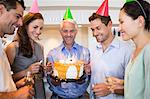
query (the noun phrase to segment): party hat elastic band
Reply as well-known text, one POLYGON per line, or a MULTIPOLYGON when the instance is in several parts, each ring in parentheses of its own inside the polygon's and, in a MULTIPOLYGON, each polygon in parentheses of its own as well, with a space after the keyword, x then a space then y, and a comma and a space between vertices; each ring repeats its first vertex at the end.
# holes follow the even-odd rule
POLYGON ((103 16, 109 16, 108 11, 109 10, 108 5, 108 0, 105 0, 102 4, 98 9, 96 12, 96 14, 103 16))
POLYGON ((38 3, 37 0, 33 0, 33 3, 29 11, 29 12, 34 13, 39 13, 38 3))
POLYGON ((66 10, 65 14, 63 18, 63 20, 72 19, 73 19, 69 6, 66 10))
POLYGON ((143 7, 138 0, 126 0, 126 3, 134 1, 138 4, 141 9, 143 13, 145 18, 147 18, 146 12, 145 11, 143 7))

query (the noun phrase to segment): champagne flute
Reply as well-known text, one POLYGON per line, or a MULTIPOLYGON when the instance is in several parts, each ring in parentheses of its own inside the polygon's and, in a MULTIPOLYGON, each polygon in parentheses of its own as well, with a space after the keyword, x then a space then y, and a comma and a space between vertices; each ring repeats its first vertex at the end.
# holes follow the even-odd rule
POLYGON ((42 58, 39 62, 41 66, 43 72, 46 77, 48 74, 50 74, 51 71, 49 72, 48 67, 48 66, 44 64, 44 60, 42 58))
POLYGON ((51 62, 47 62, 45 66, 44 67, 44 71, 46 76, 52 74, 53 70, 53 63, 51 62))
POLYGON ((107 72, 106 71, 105 76, 106 83, 110 85, 110 89, 112 96, 113 94, 113 99, 116 99, 114 92, 114 91, 113 87, 112 87, 114 83, 112 79, 111 78, 111 74, 107 72))
POLYGON ((32 86, 33 84, 33 79, 32 75, 30 71, 27 71, 27 73, 25 79, 25 85, 28 86, 32 86))
MULTIPOLYGON (((94 76, 92 85, 91 86, 92 88, 97 84, 99 83, 97 79, 98 78, 94 76)), ((96 99, 100 99, 100 97, 95 95, 95 92, 91 91, 92 95, 91 99, 94 99, 92 98, 96 99)))
POLYGON ((90 57, 88 55, 88 50, 87 52, 85 48, 84 47, 82 51, 83 55, 84 64, 89 64, 89 59, 90 57))
MULTIPOLYGON (((96 96, 94 92, 92 91, 91 90, 92 96, 89 98, 92 99, 92 98, 96 99, 96 96)), ((92 84, 91 86, 93 89, 94 85, 94 84, 92 84)))

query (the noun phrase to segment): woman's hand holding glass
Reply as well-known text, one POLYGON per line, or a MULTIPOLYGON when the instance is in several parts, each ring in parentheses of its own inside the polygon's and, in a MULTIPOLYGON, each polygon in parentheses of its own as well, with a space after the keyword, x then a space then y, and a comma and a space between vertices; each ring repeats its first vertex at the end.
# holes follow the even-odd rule
POLYGON ((110 76, 111 77, 106 77, 106 82, 111 86, 110 89, 111 93, 114 93, 123 95, 124 84, 124 80, 114 77, 110 76))
POLYGON ((31 64, 27 69, 27 71, 30 71, 32 75, 33 74, 38 73, 40 69, 41 63, 39 62, 38 62, 31 64))

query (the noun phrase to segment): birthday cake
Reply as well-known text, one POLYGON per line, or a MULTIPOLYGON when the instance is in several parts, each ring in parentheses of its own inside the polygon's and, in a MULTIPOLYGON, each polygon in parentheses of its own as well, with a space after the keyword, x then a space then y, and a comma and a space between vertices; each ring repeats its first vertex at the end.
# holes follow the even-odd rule
POLYGON ((78 61, 74 59, 68 59, 66 60, 61 60, 54 62, 53 76, 58 78, 62 80, 71 79, 77 79, 75 80, 79 79, 80 79, 80 78, 83 74, 83 61, 78 60, 78 61))

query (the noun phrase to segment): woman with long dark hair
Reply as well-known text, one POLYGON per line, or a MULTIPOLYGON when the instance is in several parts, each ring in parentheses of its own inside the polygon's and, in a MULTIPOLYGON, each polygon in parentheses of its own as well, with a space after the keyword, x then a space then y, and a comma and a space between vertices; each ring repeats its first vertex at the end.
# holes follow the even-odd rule
MULTIPOLYGON (((16 81, 26 76, 27 72, 30 72, 33 76, 34 74, 34 81, 35 91, 40 91, 39 88, 43 82, 43 74, 42 65, 40 61, 44 59, 43 47, 38 43, 36 41, 39 37, 43 28, 44 22, 43 16, 39 13, 28 13, 28 14, 24 16, 23 21, 23 26, 20 27, 17 32, 17 36, 13 42, 9 44, 7 48, 6 47, 6 51, 11 67, 11 68, 13 72, 13 77, 14 81, 16 81)), ((42 99, 44 98, 38 97, 36 97, 42 99)), ((40 95, 35 93, 36 95, 40 95)), ((42 93, 41 91, 40 96, 42 93)))

